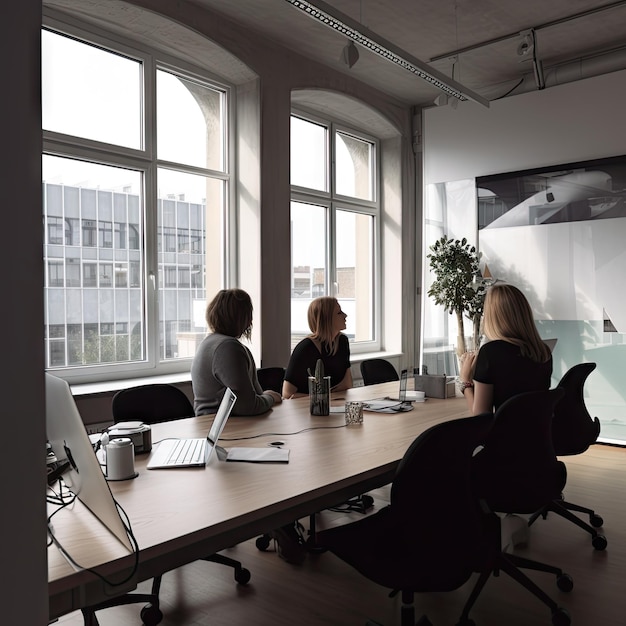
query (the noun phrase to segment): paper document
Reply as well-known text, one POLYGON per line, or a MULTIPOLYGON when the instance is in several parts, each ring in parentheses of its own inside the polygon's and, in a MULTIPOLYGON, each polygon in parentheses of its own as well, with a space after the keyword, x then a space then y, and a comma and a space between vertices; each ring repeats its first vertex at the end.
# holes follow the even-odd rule
POLYGON ((370 400, 365 402, 363 407, 365 411, 370 411, 384 413, 391 413, 404 412, 413 410, 413 405, 409 402, 405 402, 403 403, 398 401, 387 399, 382 399, 378 400, 370 400))
POLYGON ((265 448, 257 447, 235 447, 229 449, 227 454, 226 461, 255 462, 272 462, 287 463, 289 460, 289 454, 290 450, 288 448, 270 447, 265 448))

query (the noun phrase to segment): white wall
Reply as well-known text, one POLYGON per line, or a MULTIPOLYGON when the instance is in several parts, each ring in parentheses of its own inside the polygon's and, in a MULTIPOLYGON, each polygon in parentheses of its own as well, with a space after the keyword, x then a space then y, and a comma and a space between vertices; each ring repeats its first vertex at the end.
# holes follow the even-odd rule
POLYGON ((425 184, 452 181, 498 173, 626 154, 626 70, 491 102, 491 107, 486 108, 471 102, 463 102, 455 109, 449 106, 432 108, 424 111, 424 146, 425 184))

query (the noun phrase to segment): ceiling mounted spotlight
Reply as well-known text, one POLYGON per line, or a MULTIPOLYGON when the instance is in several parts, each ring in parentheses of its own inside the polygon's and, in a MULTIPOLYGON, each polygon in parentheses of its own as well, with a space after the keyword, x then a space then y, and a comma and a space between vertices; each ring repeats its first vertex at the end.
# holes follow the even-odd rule
POLYGON ((343 49, 341 55, 340 60, 350 68, 354 66, 359 59, 359 52, 354 42, 350 41, 343 49))

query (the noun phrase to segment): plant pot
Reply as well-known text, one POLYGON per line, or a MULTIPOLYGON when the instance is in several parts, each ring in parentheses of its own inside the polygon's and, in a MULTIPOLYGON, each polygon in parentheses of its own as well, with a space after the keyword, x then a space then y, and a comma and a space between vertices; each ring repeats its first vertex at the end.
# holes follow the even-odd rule
POLYGON ((331 376, 326 376, 318 381, 315 377, 310 376, 308 379, 310 406, 310 415, 328 416, 330 412, 330 384, 331 376))

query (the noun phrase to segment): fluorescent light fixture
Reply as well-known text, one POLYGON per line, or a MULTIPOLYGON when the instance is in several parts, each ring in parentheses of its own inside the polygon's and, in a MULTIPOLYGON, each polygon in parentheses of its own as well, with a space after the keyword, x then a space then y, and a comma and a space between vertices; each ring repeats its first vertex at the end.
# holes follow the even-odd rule
POLYGON ((346 15, 338 11, 321 0, 316 0, 315 4, 304 0, 285 0, 295 7, 301 10, 312 18, 346 36, 365 48, 407 70, 449 95, 462 101, 471 100, 489 108, 489 101, 481 96, 416 58, 363 26, 346 15))

